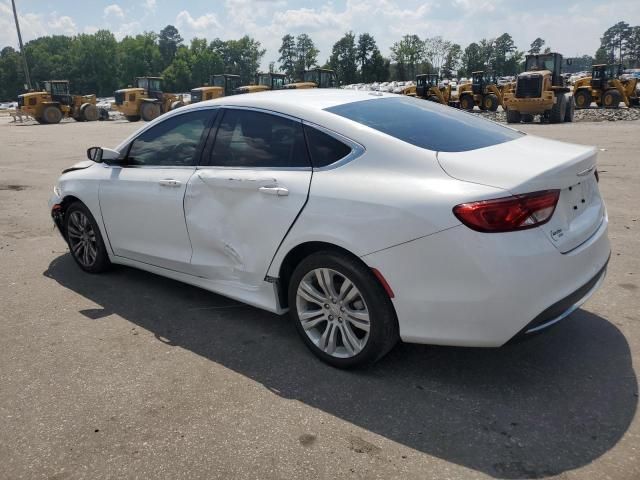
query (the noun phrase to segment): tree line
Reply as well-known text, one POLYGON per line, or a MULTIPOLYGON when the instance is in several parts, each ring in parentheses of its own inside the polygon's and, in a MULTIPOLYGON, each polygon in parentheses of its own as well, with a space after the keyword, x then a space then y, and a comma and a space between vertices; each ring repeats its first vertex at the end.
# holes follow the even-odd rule
MULTIPOLYGON (((34 84, 49 79, 70 79, 73 92, 109 96, 117 89, 131 84, 136 76, 164 76, 166 91, 185 91, 208 82, 210 74, 225 72, 240 75, 243 84, 252 83, 266 52, 259 41, 248 36, 235 40, 195 38, 186 45, 177 28, 169 24, 158 33, 147 32, 117 40, 109 30, 100 30, 93 34, 80 34, 72 37, 59 35, 41 37, 25 44, 25 52, 34 84)), ((309 34, 285 35, 282 39, 278 61, 269 64, 269 70, 283 72, 290 81, 301 79, 304 70, 319 66, 335 70, 340 84, 411 79, 420 73, 437 73, 443 78, 468 76, 475 70, 493 70, 498 75, 512 75, 521 71, 525 55, 552 51, 543 38, 535 38, 526 52, 518 49, 509 33, 471 43, 465 47, 438 36, 422 38, 417 35, 406 35, 392 45, 388 58, 382 54, 373 36, 368 33, 357 34, 346 32, 333 46, 329 57, 323 64, 318 61, 319 52, 309 34)), ((588 70, 592 63, 622 63, 628 67, 640 66, 640 27, 619 22, 604 32, 600 46, 593 56, 575 57, 565 71, 588 70)), ((24 90, 24 71, 19 53, 10 46, 0 50, 0 99, 11 100, 24 90)))

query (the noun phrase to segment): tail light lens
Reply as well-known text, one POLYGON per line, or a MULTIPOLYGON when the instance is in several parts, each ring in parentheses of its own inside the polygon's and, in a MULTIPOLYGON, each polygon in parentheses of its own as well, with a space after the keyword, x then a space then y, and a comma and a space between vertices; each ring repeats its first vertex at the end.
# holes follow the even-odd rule
POLYGON ((517 231, 536 227, 545 223, 552 217, 560 195, 560 190, 548 190, 520 195, 461 204, 453 208, 454 215, 466 226, 477 231, 491 233, 517 231))

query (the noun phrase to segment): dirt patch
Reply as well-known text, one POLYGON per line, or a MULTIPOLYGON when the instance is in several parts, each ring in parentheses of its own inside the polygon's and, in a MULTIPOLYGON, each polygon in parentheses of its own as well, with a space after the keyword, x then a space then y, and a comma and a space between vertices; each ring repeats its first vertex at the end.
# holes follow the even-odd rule
POLYGON ((0 184, 0 191, 21 191, 29 188, 30 187, 25 185, 9 184, 0 184))

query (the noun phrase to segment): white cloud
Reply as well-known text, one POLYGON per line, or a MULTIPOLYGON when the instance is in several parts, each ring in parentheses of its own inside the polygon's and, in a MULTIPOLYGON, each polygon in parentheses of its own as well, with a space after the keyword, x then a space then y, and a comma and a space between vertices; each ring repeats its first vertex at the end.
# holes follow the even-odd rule
POLYGON ((207 13, 196 18, 193 17, 187 10, 183 10, 176 16, 176 23, 179 28, 185 28, 192 32, 200 32, 200 33, 212 28, 222 28, 215 14, 211 13, 207 13))
POLYGON ((143 8, 149 12, 152 13, 156 12, 157 4, 156 0, 145 0, 143 3, 143 8))
POLYGON ((111 4, 104 8, 104 12, 103 10, 105 20, 106 19, 109 18, 117 17, 115 18, 123 18, 124 16, 124 12, 122 8, 117 4, 111 4))

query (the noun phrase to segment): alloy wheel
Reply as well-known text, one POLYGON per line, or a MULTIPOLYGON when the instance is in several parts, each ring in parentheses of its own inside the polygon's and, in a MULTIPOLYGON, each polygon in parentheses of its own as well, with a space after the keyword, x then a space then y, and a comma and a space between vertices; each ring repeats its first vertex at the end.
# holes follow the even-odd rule
POLYGON ((90 220, 83 212, 76 210, 71 212, 67 226, 67 237, 71 251, 75 258, 85 267, 91 267, 96 261, 98 250, 96 235, 90 220))
POLYGON ((296 295, 296 305, 298 317, 305 333, 315 346, 326 354, 336 358, 350 358, 359 354, 365 347, 369 338, 370 328, 370 318, 367 306, 361 293, 351 280, 341 273, 328 268, 317 268, 307 273, 299 283, 296 295))

